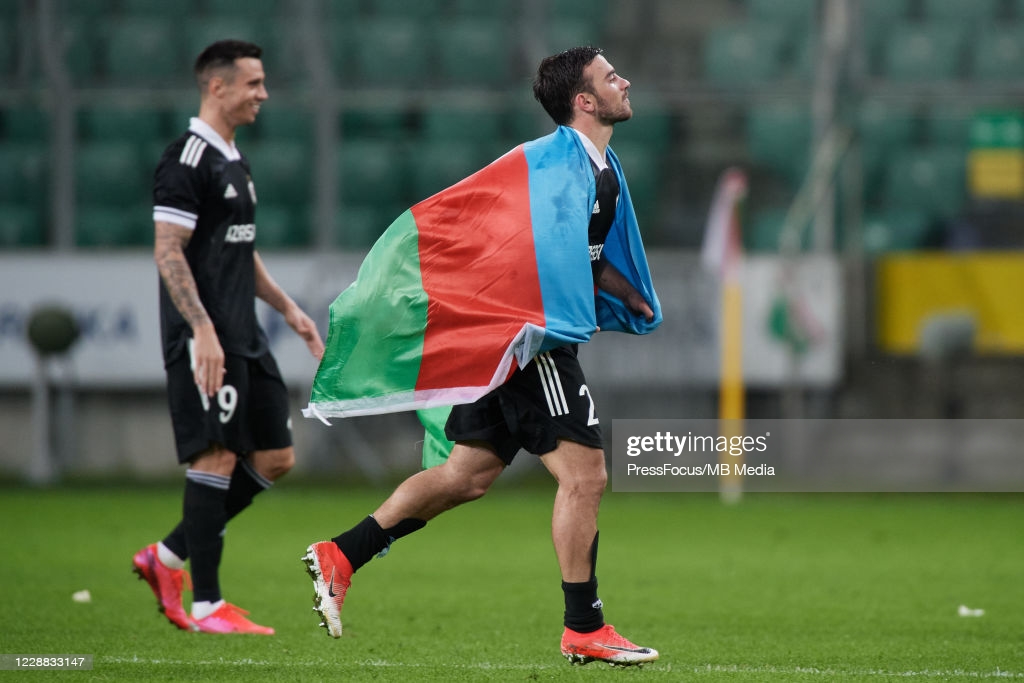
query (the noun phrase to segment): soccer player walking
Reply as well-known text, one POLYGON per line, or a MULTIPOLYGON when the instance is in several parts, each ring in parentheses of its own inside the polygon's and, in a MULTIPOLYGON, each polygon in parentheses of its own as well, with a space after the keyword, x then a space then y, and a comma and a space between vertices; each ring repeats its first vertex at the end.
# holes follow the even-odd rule
MULTIPOLYGON (((475 402, 453 406, 444 433, 455 445, 445 463, 408 477, 373 513, 334 539, 310 545, 303 559, 315 584, 314 605, 330 635, 339 638, 342 632, 340 613, 353 574, 394 541, 424 527, 430 519, 449 509, 482 496, 521 448, 537 455, 558 483, 551 530, 562 579, 565 605, 561 653, 573 663, 603 661, 619 665, 641 664, 658 658, 657 650, 635 645, 606 624, 597 591, 598 507, 608 481, 599 420, 573 343, 544 351, 523 367, 515 369, 504 383, 475 402)), ((585 174, 582 195, 567 197, 584 223, 572 248, 588 249, 593 280, 584 272, 583 297, 595 298, 594 286, 615 298, 628 314, 655 325, 657 302, 647 300, 605 256, 604 244, 615 221, 635 220, 630 206, 628 212, 619 210, 621 170, 606 151, 615 125, 632 117, 628 81, 618 74, 597 48, 575 48, 542 60, 534 84, 534 94, 560 129, 533 148, 546 164, 565 163, 567 173, 585 174), (590 245, 581 240, 585 230, 590 245)), ((557 226, 558 234, 571 234, 565 224, 557 226)))
POLYGON ((194 69, 201 96, 199 116, 191 119, 188 131, 167 147, 156 169, 154 186, 155 258, 160 278, 161 337, 171 415, 179 462, 187 465, 182 520, 162 541, 143 548, 133 558, 134 571, 150 585, 165 616, 178 628, 202 632, 274 634, 274 629, 254 624, 244 616, 247 612, 222 599, 218 576, 226 523, 252 503, 253 498, 290 470, 294 462, 287 391, 254 310, 257 296, 277 310, 319 360, 324 348, 314 321, 273 281, 254 247, 256 194, 248 162, 234 144, 236 128, 253 123, 267 95, 260 46, 228 39, 210 45, 197 58, 194 69), (189 615, 182 605, 182 587, 190 579, 183 566, 190 559, 194 597, 189 615))

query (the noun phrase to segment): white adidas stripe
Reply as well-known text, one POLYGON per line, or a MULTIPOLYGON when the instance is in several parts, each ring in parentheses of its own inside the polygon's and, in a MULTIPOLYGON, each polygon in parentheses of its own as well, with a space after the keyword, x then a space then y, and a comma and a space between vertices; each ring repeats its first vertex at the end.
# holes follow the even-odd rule
POLYGON ((562 387, 559 374, 554 360, 548 351, 537 356, 536 361, 549 411, 552 416, 567 415, 569 410, 562 387))
POLYGON ((185 145, 179 160, 180 163, 193 167, 197 167, 203 153, 208 146, 207 142, 196 136, 191 136, 185 145))

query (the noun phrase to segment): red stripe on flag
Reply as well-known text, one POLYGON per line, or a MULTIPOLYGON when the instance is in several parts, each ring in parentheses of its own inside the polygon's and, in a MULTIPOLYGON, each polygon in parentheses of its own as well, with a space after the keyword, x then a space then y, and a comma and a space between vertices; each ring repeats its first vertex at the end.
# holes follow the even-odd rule
POLYGON ((417 390, 488 385, 501 359, 503 351, 526 321, 544 327, 545 319, 530 216, 529 169, 521 146, 471 176, 411 208, 418 228, 420 267, 423 287, 429 298, 427 321, 417 390))

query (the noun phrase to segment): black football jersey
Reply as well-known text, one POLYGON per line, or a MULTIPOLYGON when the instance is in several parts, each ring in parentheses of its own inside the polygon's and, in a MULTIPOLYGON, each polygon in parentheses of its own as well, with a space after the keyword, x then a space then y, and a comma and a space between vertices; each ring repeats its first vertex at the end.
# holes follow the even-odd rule
MULTIPOLYGON (((249 357, 261 356, 268 348, 267 338, 256 317, 254 253, 256 193, 247 160, 204 122, 194 118, 188 131, 167 147, 156 169, 153 196, 155 221, 164 221, 191 228, 194 232, 184 251, 196 283, 199 297, 213 322, 224 352, 249 357)), ((185 351, 192 331, 173 303, 161 279, 160 286, 160 310, 162 343, 165 363, 169 363, 185 351)))
POLYGON ((596 276, 599 269, 605 242, 613 224, 618 202, 620 189, 617 177, 613 169, 609 167, 599 170, 596 164, 591 160, 592 169, 595 174, 596 184, 596 197, 588 227, 589 252, 592 268, 596 276))

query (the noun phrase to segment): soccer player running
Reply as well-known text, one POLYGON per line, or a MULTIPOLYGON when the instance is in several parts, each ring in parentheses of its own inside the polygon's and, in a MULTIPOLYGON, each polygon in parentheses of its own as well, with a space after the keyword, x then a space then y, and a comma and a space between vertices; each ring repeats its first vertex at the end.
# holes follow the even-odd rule
MULTIPOLYGON (((574 664, 597 660, 625 666, 657 660, 658 651, 633 644, 605 623, 597 591, 598 507, 608 482, 601 433, 574 344, 542 353, 496 389, 474 403, 454 406, 444 430, 455 445, 445 463, 418 473, 405 480, 375 512, 332 540, 312 544, 303 559, 315 585, 314 605, 331 637, 341 637, 340 612, 353 574, 395 540, 423 528, 429 520, 449 509, 482 496, 521 448, 538 455, 557 482, 551 531, 561 573, 565 604, 561 653, 574 664), (550 389, 565 402, 555 411, 545 393, 550 389)), ((613 222, 620 187, 604 153, 616 123, 630 119, 629 82, 617 73, 597 48, 575 48, 542 60, 534 84, 534 94, 557 124, 571 127, 587 151, 596 180, 596 200, 588 229, 590 257, 595 283, 649 321, 655 316, 649 303, 602 255, 602 248, 613 222)))
POLYGON ((133 558, 134 571, 150 585, 165 616, 178 628, 202 632, 274 634, 273 629, 250 622, 245 611, 222 599, 218 576, 226 524, 294 465, 287 391, 255 313, 256 296, 277 310, 318 359, 325 350, 315 323, 272 279, 254 247, 256 196, 248 162, 233 143, 237 127, 252 124, 267 96, 260 46, 228 39, 209 45, 197 58, 194 69, 201 95, 199 116, 191 119, 188 131, 167 147, 156 169, 154 189, 155 259, 160 277, 161 334, 171 416, 179 461, 187 465, 182 520, 162 541, 143 548, 133 558), (182 586, 190 580, 183 564, 190 558, 194 593, 190 616, 182 605, 182 586))

